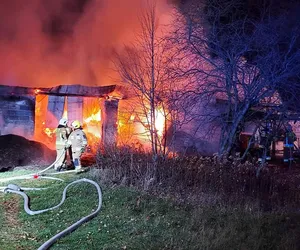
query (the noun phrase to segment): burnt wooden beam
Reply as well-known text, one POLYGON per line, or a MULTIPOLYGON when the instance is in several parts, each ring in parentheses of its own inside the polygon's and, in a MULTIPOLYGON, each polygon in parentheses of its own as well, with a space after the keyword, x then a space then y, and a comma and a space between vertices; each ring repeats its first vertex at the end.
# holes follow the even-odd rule
MULTIPOLYGON (((12 86, 0 85, 0 95, 4 96, 19 95, 34 95, 41 94, 55 96, 63 96, 86 97, 110 97, 115 89, 116 89, 116 85, 112 85, 104 86, 94 87, 79 85, 60 85, 55 87, 47 88, 34 88, 28 87, 12 86)), ((119 100, 121 98, 115 97, 119 100)))
POLYGON ((77 94, 63 93, 59 93, 47 92, 39 91, 38 94, 41 94, 53 96, 64 96, 81 97, 106 97, 109 95, 105 94, 100 95, 96 94, 77 94))

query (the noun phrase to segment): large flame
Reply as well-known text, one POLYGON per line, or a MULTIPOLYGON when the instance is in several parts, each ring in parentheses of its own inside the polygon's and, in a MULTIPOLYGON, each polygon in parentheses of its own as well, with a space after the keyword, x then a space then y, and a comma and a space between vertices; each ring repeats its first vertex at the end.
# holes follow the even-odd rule
MULTIPOLYGON (((150 110, 147 114, 147 116, 143 115, 142 111, 138 112, 137 110, 133 111, 126 111, 126 107, 122 107, 119 109, 118 120, 118 145, 129 145, 134 148, 138 149, 143 148, 144 150, 148 150, 151 148, 150 143, 150 116, 151 118, 150 110)), ((158 136, 158 140, 163 144, 162 140, 163 140, 165 132, 167 128, 165 111, 162 107, 158 107, 155 111, 155 129, 158 136)))
MULTIPOLYGON (((50 149, 55 149, 55 143, 56 137, 55 133, 56 131, 56 127, 48 127, 46 123, 47 118, 52 121, 52 124, 58 124, 59 120, 57 120, 51 112, 47 111, 48 96, 44 95, 36 95, 35 122, 35 140, 39 141, 47 145, 50 149)), ((99 100, 98 98, 89 98, 87 97, 83 99, 83 115, 82 119, 83 121, 82 127, 87 136, 89 146, 92 151, 95 151, 97 146, 101 139, 101 112, 99 100)), ((62 117, 68 119, 67 97, 64 104, 64 109, 62 117)), ((73 121, 69 121, 69 124, 73 121)))
MULTIPOLYGON (((149 126, 150 118, 150 113, 143 116, 141 112, 134 111, 126 112, 118 112, 118 145, 121 146, 128 145, 138 149, 143 148, 147 150, 149 148, 150 136, 149 126)), ((83 108, 82 113, 83 129, 87 136, 89 145, 93 151, 96 151, 98 145, 102 139, 102 116, 101 103, 99 98, 93 98, 85 97, 83 100, 83 108)), ((55 133, 59 121, 47 110, 48 96, 42 95, 37 95, 35 128, 35 140, 45 143, 50 149, 55 149, 55 142, 56 138, 55 133), (46 120, 52 120, 56 126, 52 127, 46 125, 46 120)), ((162 143, 167 126, 165 114, 165 110, 159 106, 155 112, 155 127, 158 138, 162 143)), ((64 118, 68 118, 67 101, 65 101, 63 116, 64 118)), ((70 124, 73 121, 69 121, 70 124)))
POLYGON ((97 122, 101 121, 101 111, 100 109, 97 113, 93 114, 92 113, 89 117, 84 120, 85 123, 90 123, 94 122, 99 123, 97 122))
POLYGON ((101 109, 100 104, 100 100, 99 98, 95 98, 85 97, 83 100, 83 128, 87 136, 89 145, 92 151, 96 152, 98 144, 101 142, 102 134, 101 136, 102 126, 101 109))
MULTIPOLYGON (((166 120, 163 109, 161 108, 159 108, 155 110, 155 128, 157 132, 158 136, 162 137, 164 133, 165 127, 165 120, 166 120)), ((148 116, 148 119, 150 119, 150 113, 148 116)))

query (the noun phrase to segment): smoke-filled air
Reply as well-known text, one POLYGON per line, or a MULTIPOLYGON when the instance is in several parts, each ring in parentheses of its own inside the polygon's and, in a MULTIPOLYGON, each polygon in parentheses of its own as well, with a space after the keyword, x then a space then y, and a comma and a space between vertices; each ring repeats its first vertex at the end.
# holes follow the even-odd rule
MULTIPOLYGON (((28 0, 24 1, 16 0, 1 1, 0 8, 0 84, 34 87, 49 87, 66 84, 78 84, 90 86, 110 85, 117 77, 111 62, 111 54, 114 49, 120 49, 124 45, 133 41, 133 35, 139 25, 138 14, 146 5, 146 0, 50 0, 28 0)), ((159 15, 163 17, 169 13, 170 7, 165 0, 159 0, 157 6, 159 15)))

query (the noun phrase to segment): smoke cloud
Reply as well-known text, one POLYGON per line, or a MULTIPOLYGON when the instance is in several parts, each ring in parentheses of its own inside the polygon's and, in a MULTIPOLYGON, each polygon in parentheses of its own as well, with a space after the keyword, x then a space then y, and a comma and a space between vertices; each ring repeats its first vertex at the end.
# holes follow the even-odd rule
MULTIPOLYGON (((133 32, 139 27, 138 15, 145 6, 146 0, 40 0, 10 0, 0 2, 0 84, 34 87, 50 87, 65 84, 80 84, 92 86, 108 85, 112 83, 113 72, 111 62, 111 54, 112 50, 133 41, 133 32)), ((166 0, 159 0, 157 4, 159 14, 163 19, 170 11, 170 6, 166 0)))

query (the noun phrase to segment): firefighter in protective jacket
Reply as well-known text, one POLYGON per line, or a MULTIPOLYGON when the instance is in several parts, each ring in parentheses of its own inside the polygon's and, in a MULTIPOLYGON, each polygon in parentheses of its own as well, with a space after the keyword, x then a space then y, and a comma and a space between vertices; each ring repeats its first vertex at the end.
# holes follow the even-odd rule
POLYGON ((55 167, 54 165, 55 170, 60 171, 61 169, 66 167, 67 152, 66 147, 67 149, 67 143, 68 137, 71 131, 69 127, 68 126, 68 120, 64 118, 62 118, 61 120, 60 118, 59 124, 56 130, 56 154, 57 152, 55 167))
POLYGON ((79 170, 82 168, 80 159, 82 154, 85 150, 87 146, 87 139, 86 135, 82 129, 80 122, 78 120, 74 120, 71 125, 73 130, 68 138, 68 144, 71 148, 72 154, 72 160, 75 167, 75 170, 79 170))

